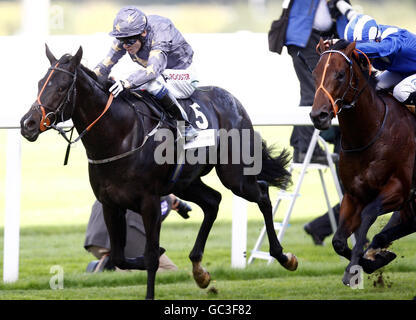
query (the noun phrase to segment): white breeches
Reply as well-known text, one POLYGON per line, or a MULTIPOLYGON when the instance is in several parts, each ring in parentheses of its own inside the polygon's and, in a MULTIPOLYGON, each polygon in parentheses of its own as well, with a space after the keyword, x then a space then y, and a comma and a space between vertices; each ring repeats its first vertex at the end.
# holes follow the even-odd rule
POLYGON ((402 102, 406 101, 411 93, 416 92, 416 74, 406 77, 404 77, 397 73, 393 72, 385 71, 377 77, 378 80, 377 89, 388 89, 394 87, 393 91, 393 95, 398 101, 402 102))
POLYGON ((162 75, 161 75, 154 80, 147 83, 140 87, 148 92, 157 97, 164 91, 168 90, 175 98, 180 99, 184 99, 190 97, 193 93, 198 85, 198 82, 196 72, 192 65, 185 70, 171 69, 165 69, 162 75))

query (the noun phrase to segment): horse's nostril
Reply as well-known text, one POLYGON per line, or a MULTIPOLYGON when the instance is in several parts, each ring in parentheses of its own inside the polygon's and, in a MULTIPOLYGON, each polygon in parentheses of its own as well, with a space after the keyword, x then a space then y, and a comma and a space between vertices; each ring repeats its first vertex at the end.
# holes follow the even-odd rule
POLYGON ((328 118, 329 114, 326 112, 321 112, 319 115, 319 120, 322 121, 326 120, 328 118))
POLYGON ((29 130, 31 130, 35 128, 36 126, 36 122, 34 120, 30 120, 25 122, 25 127, 29 130))

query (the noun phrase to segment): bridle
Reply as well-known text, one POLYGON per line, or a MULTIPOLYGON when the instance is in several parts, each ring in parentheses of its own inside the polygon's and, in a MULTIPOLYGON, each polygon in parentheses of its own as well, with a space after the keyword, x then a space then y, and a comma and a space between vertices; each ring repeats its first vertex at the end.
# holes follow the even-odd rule
MULTIPOLYGON (((110 94, 104 110, 92 123, 85 128, 77 138, 71 141, 71 138, 68 138, 64 130, 56 125, 59 114, 61 117, 61 122, 65 121, 64 116, 64 110, 71 100, 72 99, 71 113, 69 118, 71 118, 74 110, 75 104, 76 90, 77 70, 73 73, 67 70, 58 67, 59 65, 59 61, 55 66, 47 69, 51 71, 37 97, 37 104, 31 108, 41 113, 41 119, 39 127, 40 131, 42 132, 50 128, 57 130, 69 144, 75 143, 81 139, 96 123, 107 111, 111 105, 114 97, 113 94, 110 94), (41 97, 47 85, 55 71, 63 72, 69 74, 73 79, 65 97, 56 109, 49 107, 41 102, 41 97), (53 117, 53 121, 49 120, 52 115, 53 117), (46 113, 45 109, 52 111, 46 113)), ((68 131, 72 131, 74 127, 73 127, 68 131)))
MULTIPOLYGON (((68 145, 65 157, 64 165, 66 165, 68 160, 70 146, 80 140, 99 120, 107 111, 111 105, 114 97, 113 94, 110 94, 105 107, 101 114, 79 134, 77 138, 71 141, 74 126, 67 132, 71 131, 71 136, 69 139, 66 135, 66 131, 61 128, 56 126, 56 122, 60 112, 62 122, 65 121, 64 116, 64 109, 69 103, 72 96, 72 107, 70 117, 71 119, 75 106, 76 89, 75 85, 77 78, 77 70, 73 73, 67 70, 58 67, 59 65, 59 61, 55 66, 47 69, 51 71, 37 97, 37 104, 31 108, 41 113, 42 117, 40 123, 40 131, 42 132, 50 128, 57 130, 65 139, 68 143, 68 145), (65 97, 58 107, 54 110, 53 108, 47 106, 41 102, 41 97, 45 88, 55 71, 59 71, 71 75, 73 79, 65 97), (46 114, 45 109, 53 110, 46 114), (50 120, 50 115, 53 115, 53 121, 50 120)), ((88 159, 89 164, 104 164, 118 160, 128 156, 141 149, 150 137, 154 135, 160 127, 163 119, 158 122, 158 123, 150 132, 146 134, 140 146, 121 154, 107 158, 98 160, 88 159)))
MULTIPOLYGON (((315 97, 321 89, 323 91, 330 101, 334 112, 334 117, 344 109, 349 109, 354 107, 358 100, 358 99, 368 85, 368 81, 359 91, 359 88, 354 86, 353 83, 354 74, 352 61, 346 54, 341 51, 337 50, 328 50, 321 53, 321 59, 323 55, 329 54, 328 60, 325 65, 320 85, 316 91, 315 97), (348 86, 344 92, 341 98, 334 99, 332 96, 324 86, 324 82, 331 57, 333 53, 341 55, 345 59, 349 66, 349 74, 350 74, 348 86), (347 93, 353 89, 354 95, 353 99, 351 103, 347 103, 345 100, 347 93), (339 102, 341 105, 340 109, 338 106, 339 102)), ((365 53, 358 49, 355 49, 354 53, 358 55, 358 51, 363 54, 367 60, 369 67, 369 78, 371 74, 371 64, 369 59, 365 53)))
MULTIPOLYGON (((334 112, 334 116, 341 112, 343 108, 348 109, 353 108, 356 104, 360 96, 368 84, 368 80, 361 90, 353 86, 352 82, 354 73, 353 74, 352 61, 346 54, 341 51, 337 50, 327 50, 322 53, 321 57, 326 54, 329 54, 329 57, 325 66, 323 74, 321 83, 317 90, 315 95, 315 97, 319 90, 321 90, 326 94, 330 101, 332 105, 334 112), (329 61, 333 53, 339 54, 343 56, 349 65, 350 72, 350 76, 348 88, 345 91, 341 98, 334 100, 328 90, 323 86, 326 74, 327 69, 329 65, 329 61), (345 99, 346 95, 351 88, 355 92, 353 100, 351 103, 345 103, 345 99), (338 111, 338 102, 342 103, 341 107, 338 111)), ((388 113, 388 107, 383 98, 380 99, 383 101, 385 107, 385 111, 382 123, 375 136, 371 139, 369 143, 362 147, 349 149, 344 149, 341 141, 341 150, 346 153, 361 152, 367 149, 374 144, 381 134, 385 125, 388 113)), ((369 78, 371 75, 371 64, 369 59, 365 53, 358 49, 355 49, 354 53, 358 55, 358 52, 362 53, 367 60, 369 67, 369 78)))
POLYGON ((37 100, 37 104, 32 108, 37 111, 41 114, 40 128, 41 133, 49 128, 54 128, 60 113, 61 117, 61 120, 65 122, 63 109, 68 105, 72 96, 72 113, 75 104, 75 100, 76 90, 75 85, 77 77, 76 71, 73 73, 67 70, 58 67, 59 65, 59 61, 55 66, 47 69, 51 71, 46 80, 38 95, 37 100), (41 97, 46 87, 55 71, 63 72, 69 74, 73 79, 71 84, 64 98, 56 109, 50 107, 46 105, 41 102, 41 97), (45 109, 50 111, 46 113, 45 109), (53 120, 52 122, 51 117, 53 120))

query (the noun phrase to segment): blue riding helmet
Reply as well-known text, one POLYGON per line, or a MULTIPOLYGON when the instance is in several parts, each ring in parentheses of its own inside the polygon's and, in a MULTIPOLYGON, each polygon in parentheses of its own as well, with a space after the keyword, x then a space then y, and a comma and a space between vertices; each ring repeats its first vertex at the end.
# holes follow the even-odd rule
POLYGON ((122 38, 127 37, 136 36, 142 33, 146 29, 147 23, 147 18, 145 14, 140 10, 133 6, 129 6, 121 8, 117 14, 114 20, 113 25, 113 30, 108 35, 118 38, 122 38))
POLYGON ((344 35, 344 39, 345 39, 351 42, 356 41, 365 41, 363 42, 374 41, 380 37, 380 29, 376 21, 371 17, 367 15, 359 14, 351 20, 349 22, 345 28, 344 35))

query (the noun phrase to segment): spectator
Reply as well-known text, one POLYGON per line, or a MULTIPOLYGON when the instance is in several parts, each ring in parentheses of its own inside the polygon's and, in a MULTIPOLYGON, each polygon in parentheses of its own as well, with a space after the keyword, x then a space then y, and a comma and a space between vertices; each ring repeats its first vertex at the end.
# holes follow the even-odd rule
MULTIPOLYGON (((316 89, 314 80, 311 72, 315 67, 319 59, 319 54, 315 51, 321 37, 325 39, 336 37, 340 32, 342 33, 348 21, 345 16, 341 15, 335 7, 337 1, 315 0, 291 0, 288 7, 289 13, 288 23, 284 43, 290 56, 291 56, 296 74, 300 84, 300 106, 311 106, 313 103, 316 89)), ((294 149, 293 162, 303 162, 314 130, 313 126, 294 126, 290 139, 290 144, 294 149)), ((305 231, 312 236, 314 243, 321 246, 325 237, 333 232, 332 231, 328 213, 309 223, 304 226, 305 231)), ((338 127, 332 127, 326 132, 320 133, 326 141, 334 143, 335 147, 334 150, 336 154, 339 150, 340 135, 338 127)), ((326 154, 321 147, 317 144, 310 162, 316 163, 327 164, 326 154)), ((338 221, 339 209, 339 204, 334 206, 333 211, 338 221)))
MULTIPOLYGON (((300 84, 300 106, 312 106, 315 94, 315 84, 311 73, 320 58, 316 51, 316 47, 321 37, 328 38, 335 36, 338 30, 343 30, 347 22, 344 16, 339 16, 335 25, 329 9, 326 0, 292 0, 290 6, 289 17, 285 40, 285 45, 289 54, 292 58, 294 68, 300 84)), ((303 162, 314 130, 313 125, 308 126, 294 126, 290 139, 290 144, 294 149, 293 162, 303 162)), ((317 145, 314 151, 311 161, 313 162, 327 164, 325 152, 317 145)))

